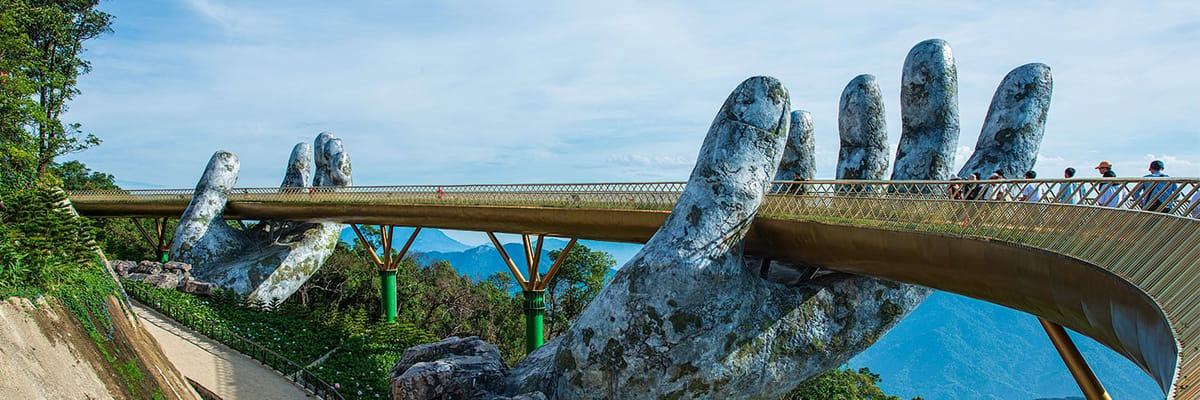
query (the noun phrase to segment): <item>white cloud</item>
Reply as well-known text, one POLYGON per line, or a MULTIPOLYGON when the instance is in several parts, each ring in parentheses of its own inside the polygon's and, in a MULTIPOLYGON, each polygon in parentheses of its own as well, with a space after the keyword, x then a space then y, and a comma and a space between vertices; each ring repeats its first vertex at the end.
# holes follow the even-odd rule
POLYGON ((126 180, 171 186, 191 186, 214 150, 229 149, 243 161, 241 185, 277 185, 290 147, 327 129, 341 135, 353 159, 357 183, 374 184, 684 179, 711 120, 730 90, 749 75, 775 75, 790 89, 793 107, 814 113, 820 176, 832 176, 837 152, 837 101, 845 83, 859 73, 875 73, 883 91, 893 149, 899 138, 899 70, 909 46, 935 36, 950 41, 958 64, 962 135, 956 161, 960 165, 968 158, 996 85, 1011 68, 1034 60, 1052 65, 1056 86, 1043 145, 1039 170, 1129 159, 1131 172, 1140 154, 1172 152, 1180 161, 1168 162, 1173 175, 1200 175, 1187 161, 1200 162, 1200 134, 1193 126, 1193 110, 1200 109, 1200 81, 1190 72, 1200 68, 1197 5, 1174 1, 1138 8, 1115 2, 1064 4, 793 4, 696 3, 685 6, 616 2, 513 5, 500 2, 417 4, 369 2, 350 7, 322 2, 187 0, 179 4, 104 3, 118 17, 114 34, 89 44, 94 73, 84 77, 69 118, 102 136, 106 144, 78 156, 90 166, 126 180))

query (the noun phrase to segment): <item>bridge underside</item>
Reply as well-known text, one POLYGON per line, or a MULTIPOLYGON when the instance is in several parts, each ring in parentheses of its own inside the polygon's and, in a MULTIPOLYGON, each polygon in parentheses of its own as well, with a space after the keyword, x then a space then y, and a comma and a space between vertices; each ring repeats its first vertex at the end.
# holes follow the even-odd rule
MULTIPOLYGON (((1043 249, 983 238, 758 216, 754 221, 746 241, 746 253, 801 264, 821 265, 839 271, 921 285, 983 300, 1039 316, 1091 337, 1138 364, 1168 392, 1175 377, 1179 349, 1167 319, 1158 304, 1142 290, 1125 279, 1096 265, 1043 249)), ((384 224, 462 230, 541 234, 616 242, 645 243, 664 222, 669 211, 574 208, 452 205, 403 205, 314 202, 229 201, 224 215, 228 219, 384 224)), ((188 204, 153 201, 94 204, 76 202, 75 207, 86 216, 179 216, 188 204)))

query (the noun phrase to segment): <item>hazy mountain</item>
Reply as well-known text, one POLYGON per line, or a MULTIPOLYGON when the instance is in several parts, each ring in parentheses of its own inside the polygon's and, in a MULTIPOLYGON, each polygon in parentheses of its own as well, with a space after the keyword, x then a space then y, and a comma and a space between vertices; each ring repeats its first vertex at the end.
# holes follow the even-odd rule
MULTIPOLYGON (((1035 316, 978 300, 943 292, 936 292, 875 345, 849 362, 853 368, 867 366, 882 377, 880 385, 886 392, 905 398, 920 396, 928 400, 953 399, 1027 399, 1081 396, 1080 391, 1035 316)), ((1165 397, 1152 379, 1131 362, 1093 340, 1071 332, 1072 338, 1103 384, 1115 400, 1161 399, 1165 397)))
MULTIPOLYGON (((467 250, 472 247, 451 238, 438 229, 432 229, 426 228, 421 230, 409 251, 426 252, 432 251, 445 252, 454 252, 467 250)), ((406 227, 396 227, 393 233, 393 247, 397 249, 402 248, 414 229, 406 227)), ((347 225, 342 231, 340 235, 340 240, 347 243, 354 243, 356 239, 356 233, 347 225)))

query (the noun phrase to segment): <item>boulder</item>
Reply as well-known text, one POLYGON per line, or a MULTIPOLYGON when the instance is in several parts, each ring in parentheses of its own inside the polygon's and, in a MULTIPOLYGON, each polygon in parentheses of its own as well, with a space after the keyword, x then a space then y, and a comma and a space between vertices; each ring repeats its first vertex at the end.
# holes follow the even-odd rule
POLYGON ((213 284, 189 279, 181 284, 177 289, 184 292, 196 295, 205 296, 211 295, 215 287, 213 284))
POLYGON ((143 281, 160 288, 166 288, 175 289, 178 285, 182 276, 170 273, 157 273, 159 274, 148 275, 143 281))
POLYGON ((450 337, 438 342, 421 345, 406 350, 400 359, 390 371, 390 386, 391 398, 397 400, 497 398, 503 393, 507 369, 497 348, 475 337, 450 337))
POLYGON ((155 274, 161 272, 163 265, 157 262, 143 260, 138 263, 133 269, 132 267, 132 272, 148 274, 155 274))
POLYGON ((175 261, 169 261, 163 265, 163 270, 169 271, 180 274, 186 274, 190 272, 192 268, 191 264, 175 261))
POLYGON ((114 260, 110 262, 111 269, 115 271, 119 276, 125 276, 133 270, 137 266, 136 262, 124 260, 114 260))

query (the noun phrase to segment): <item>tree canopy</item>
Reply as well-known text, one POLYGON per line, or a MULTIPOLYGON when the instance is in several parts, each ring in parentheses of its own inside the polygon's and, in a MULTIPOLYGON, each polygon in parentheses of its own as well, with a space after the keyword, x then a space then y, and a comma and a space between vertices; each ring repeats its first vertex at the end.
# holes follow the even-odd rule
POLYGON ((83 58, 84 42, 111 31, 112 16, 97 9, 99 0, 0 0, 0 143, 0 167, 4 169, 2 179, 9 184, 25 184, 37 175, 45 174, 59 156, 83 150, 99 144, 101 139, 84 131, 79 123, 64 123, 61 119, 69 100, 79 93, 77 86, 78 78, 90 71, 90 63, 83 58))

